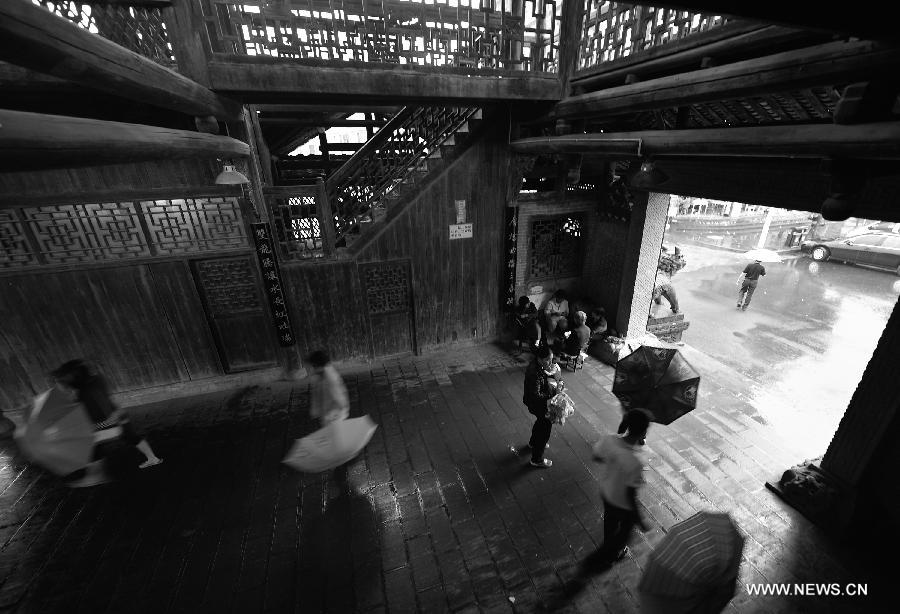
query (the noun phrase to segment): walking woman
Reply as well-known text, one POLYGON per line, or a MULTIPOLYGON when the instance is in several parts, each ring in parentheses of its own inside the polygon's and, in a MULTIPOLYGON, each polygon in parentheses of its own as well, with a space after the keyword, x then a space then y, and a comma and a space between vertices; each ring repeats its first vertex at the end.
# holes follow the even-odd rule
POLYGON ((531 450, 531 465, 540 468, 548 468, 552 466, 552 461, 542 457, 550 437, 552 422, 547 416, 548 402, 563 386, 559 366, 555 363, 552 350, 546 345, 540 345, 536 351, 534 360, 530 363, 526 371, 523 400, 528 410, 536 419, 528 445, 531 450))
MULTIPOLYGON (((108 442, 119 439, 128 446, 132 446, 143 455, 144 460, 135 459, 138 468, 143 469, 157 465, 162 462, 144 438, 140 436, 132 426, 126 414, 113 403, 105 378, 100 374, 92 370, 84 360, 76 359, 65 363, 51 373, 60 388, 70 390, 75 400, 81 403, 93 423, 96 431, 95 438, 95 458, 103 458, 113 474, 126 471, 131 468, 122 466, 124 458, 121 454, 109 454, 108 442)), ((91 464, 85 475, 69 484, 75 486, 90 486, 106 482, 108 478, 97 464, 91 464)))
POLYGON ((591 556, 593 565, 602 567, 610 565, 627 554, 626 544, 635 525, 646 531, 646 526, 640 516, 637 503, 637 491, 643 483, 643 463, 638 453, 638 447, 644 444, 649 424, 648 413, 639 409, 632 409, 626 413, 618 429, 618 435, 608 435, 600 439, 593 449, 594 458, 606 465, 606 474, 601 483, 601 492, 604 508, 604 537, 602 547, 591 556))

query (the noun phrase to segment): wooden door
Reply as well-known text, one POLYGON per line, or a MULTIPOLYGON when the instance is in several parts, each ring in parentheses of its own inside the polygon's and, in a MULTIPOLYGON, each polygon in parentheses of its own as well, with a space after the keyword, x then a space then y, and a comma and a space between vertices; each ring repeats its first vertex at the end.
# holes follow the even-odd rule
POLYGON ((387 356, 416 351, 413 302, 411 283, 411 269, 409 260, 394 261, 373 263, 360 265, 360 278, 365 291, 367 309, 370 325, 373 352, 374 356, 387 356))
POLYGON ((229 373, 276 365, 277 357, 272 338, 270 320, 261 292, 261 287, 252 254, 238 256, 196 260, 191 263, 194 276, 202 298, 206 316, 213 334, 224 370, 229 373))

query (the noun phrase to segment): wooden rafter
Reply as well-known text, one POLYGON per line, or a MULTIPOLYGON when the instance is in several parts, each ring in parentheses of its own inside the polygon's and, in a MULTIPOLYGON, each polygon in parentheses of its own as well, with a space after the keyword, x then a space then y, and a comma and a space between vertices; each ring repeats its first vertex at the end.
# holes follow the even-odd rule
POLYGON ((208 66, 212 89, 259 105, 307 103, 311 100, 347 105, 363 99, 383 105, 387 103, 406 104, 412 101, 466 105, 504 101, 555 101, 560 99, 561 85, 555 76, 523 76, 519 74, 506 74, 502 76, 471 76, 450 70, 431 70, 394 66, 314 66, 292 62, 213 62, 208 66))
POLYGON ((659 130, 613 133, 568 135, 522 139, 511 143, 511 148, 518 153, 539 154, 561 153, 609 155, 622 157, 651 156, 733 156, 756 157, 844 157, 900 159, 900 122, 882 122, 847 126, 830 124, 745 127, 715 129, 659 130), (640 146, 637 155, 634 148, 638 142, 640 146))
POLYGON ((241 105, 215 93, 191 80, 142 56, 90 32, 25 0, 7 0, 0 3, 0 59, 122 97, 196 116, 214 116, 222 120, 229 119, 235 120, 241 118, 241 105))
POLYGON ((729 64, 635 83, 570 97, 557 104, 554 113, 558 117, 609 116, 656 108, 679 106, 693 103, 760 95, 784 90, 834 84, 851 79, 857 80, 895 74, 900 70, 900 48, 867 41, 836 42, 729 64))
POLYGON ((49 168, 64 166, 71 167, 165 159, 190 158, 224 158, 245 157, 249 155, 249 145, 230 137, 154 127, 143 125, 4 110, 0 110, 0 158, 4 167, 49 168))

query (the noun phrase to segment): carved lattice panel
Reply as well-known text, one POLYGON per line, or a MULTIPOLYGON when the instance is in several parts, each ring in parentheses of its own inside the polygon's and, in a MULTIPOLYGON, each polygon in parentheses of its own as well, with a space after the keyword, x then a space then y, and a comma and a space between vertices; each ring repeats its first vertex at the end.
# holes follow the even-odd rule
POLYGON ((557 72, 562 13, 562 0, 525 0, 521 2, 494 0, 461 0, 457 2, 412 0, 379 0, 375 3, 356 0, 248 0, 238 3, 228 0, 211 0, 204 4, 204 14, 214 51, 219 53, 299 59, 368 62, 425 66, 544 72, 557 72))
POLYGON ((34 4, 41 6, 53 13, 74 23, 78 26, 163 65, 169 66, 176 63, 165 25, 162 9, 142 6, 129 6, 125 3, 103 3, 77 2, 69 0, 31 0, 34 4))
POLYGON ((237 200, 231 197, 211 198, 200 199, 181 199, 141 201, 141 205, 150 238, 158 255, 170 255, 228 249, 241 248, 249 245, 237 200))
POLYGON ((202 261, 196 264, 197 275, 205 297, 209 313, 214 317, 227 316, 249 312, 256 312, 262 310, 263 306, 260 299, 257 283, 250 260, 246 258, 222 259, 202 261))
POLYGON ((38 247, 47 263, 54 264, 118 260, 152 255, 140 225, 139 218, 132 203, 99 203, 95 204, 54 205, 38 207, 23 208, 22 212, 37 241, 38 247))
POLYGON ((569 215, 554 218, 533 220, 531 231, 531 245, 529 269, 531 278, 536 279, 557 277, 580 276, 582 268, 583 238, 584 230, 582 217, 578 215, 569 215))
POLYGON ((281 249, 280 255, 286 260, 305 260, 324 256, 323 237, 316 209, 316 196, 314 190, 307 194, 300 194, 287 197, 270 197, 270 207, 272 212, 275 237, 281 249))
POLYGON ((14 212, 10 210, 0 210, 0 268, 10 269, 38 264, 37 257, 32 251, 25 236, 23 225, 17 218, 14 212))
POLYGON ((408 311, 410 307, 410 289, 409 271, 407 263, 399 263, 395 264, 382 264, 364 267, 364 280, 367 296, 369 315, 376 315, 408 311))
POLYGON ((727 20, 722 16, 671 9, 595 0, 587 0, 582 24, 577 69, 584 69, 631 55, 642 50, 663 45, 724 24, 727 20))

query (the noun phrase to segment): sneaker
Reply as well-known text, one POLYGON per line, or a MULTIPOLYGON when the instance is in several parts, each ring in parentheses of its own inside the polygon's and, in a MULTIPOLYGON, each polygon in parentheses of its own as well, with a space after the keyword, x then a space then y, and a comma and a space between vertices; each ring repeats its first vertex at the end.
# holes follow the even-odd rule
POLYGON ((534 467, 541 468, 548 468, 552 466, 552 461, 549 459, 542 459, 541 462, 530 461, 529 464, 534 467))
POLYGON ((151 459, 148 459, 142 463, 137 467, 140 469, 144 469, 152 467, 161 464, 164 460, 160 458, 156 457, 151 459))
POLYGON ((628 554, 629 550, 627 546, 626 546, 618 553, 615 560, 618 561, 622 560, 628 554))

